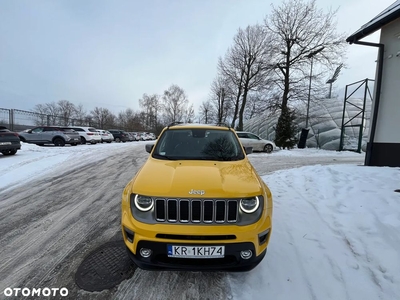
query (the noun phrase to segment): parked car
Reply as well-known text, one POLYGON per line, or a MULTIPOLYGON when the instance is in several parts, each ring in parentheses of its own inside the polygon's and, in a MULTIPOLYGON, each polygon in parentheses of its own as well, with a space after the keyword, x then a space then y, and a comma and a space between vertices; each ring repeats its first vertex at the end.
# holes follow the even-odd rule
POLYGON ((63 128, 56 126, 40 126, 32 129, 28 129, 24 131, 18 133, 20 140, 23 142, 31 143, 39 145, 49 144, 53 144, 56 146, 65 146, 65 144, 70 144, 73 146, 75 146, 81 142, 79 134, 73 130, 69 128, 63 128))
POLYGON ((114 141, 117 142, 124 142, 129 141, 129 137, 128 133, 123 130, 115 129, 108 129, 108 130, 114 137, 114 141))
POLYGON ((129 133, 133 136, 134 140, 135 141, 139 141, 139 136, 137 132, 131 132, 129 133))
POLYGON ((197 124, 171 125, 163 130, 157 142, 145 145, 146 151, 150 154, 146 162, 129 182, 122 193, 121 230, 128 254, 138 267, 144 269, 179 270, 247 271, 257 266, 266 254, 272 230, 272 194, 245 155, 251 152, 251 147, 244 148, 232 128, 197 124))
POLYGON ((236 132, 243 146, 253 147, 253 151, 261 151, 269 153, 270 153, 277 148, 276 147, 275 143, 269 140, 265 140, 254 134, 249 132, 245 132, 239 131, 237 132, 236 132))
POLYGON ((4 155, 15 155, 20 148, 21 150, 21 146, 20 139, 17 133, 11 131, 4 126, 0 126, 0 152, 4 155))
POLYGON ((101 137, 96 128, 92 127, 73 126, 69 126, 66 128, 70 128, 76 131, 80 136, 81 144, 91 143, 92 144, 101 143, 101 137))
POLYGON ((128 140, 131 141, 135 141, 135 136, 130 132, 126 132, 128 135, 128 140))
POLYGON ((114 137, 109 131, 105 130, 98 130, 96 131, 100 134, 101 138, 101 142, 104 143, 102 142, 112 143, 110 142, 114 141, 114 137))

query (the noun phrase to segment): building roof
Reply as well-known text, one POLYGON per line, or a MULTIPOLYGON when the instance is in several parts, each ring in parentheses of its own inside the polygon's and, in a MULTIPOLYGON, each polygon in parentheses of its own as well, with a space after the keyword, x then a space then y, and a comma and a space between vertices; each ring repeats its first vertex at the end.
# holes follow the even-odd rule
POLYGON ((398 0, 392 4, 387 8, 367 23, 362 26, 361 28, 346 39, 346 42, 349 42, 350 44, 354 43, 380 29, 384 26, 397 19, 400 18, 400 0, 398 0))

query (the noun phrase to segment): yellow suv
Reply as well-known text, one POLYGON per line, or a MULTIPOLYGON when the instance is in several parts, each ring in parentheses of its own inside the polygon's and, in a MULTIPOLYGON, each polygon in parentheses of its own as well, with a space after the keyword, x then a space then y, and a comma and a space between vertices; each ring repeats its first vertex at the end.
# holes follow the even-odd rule
POLYGON ((271 233, 272 223, 272 199, 271 192, 256 172, 246 156, 253 149, 243 147, 234 130, 228 127, 194 124, 174 124, 164 128, 155 144, 146 144, 146 151, 150 153, 149 158, 125 188, 122 197, 122 234, 129 256, 139 268, 150 270, 202 270, 247 271, 253 269, 265 256, 271 233))

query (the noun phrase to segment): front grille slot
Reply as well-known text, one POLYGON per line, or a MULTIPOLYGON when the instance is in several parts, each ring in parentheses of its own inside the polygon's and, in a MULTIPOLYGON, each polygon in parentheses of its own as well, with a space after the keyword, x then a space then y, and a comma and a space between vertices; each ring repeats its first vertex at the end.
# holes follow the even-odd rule
POLYGON ((166 222, 173 223, 177 222, 184 223, 236 223, 238 216, 238 200, 234 199, 169 199, 157 198, 155 201, 155 217, 158 222, 166 222))
POLYGON ((168 208, 167 220, 170 222, 176 222, 177 220, 177 209, 178 211, 177 204, 177 200, 173 199, 169 199, 167 202, 167 210, 168 208))

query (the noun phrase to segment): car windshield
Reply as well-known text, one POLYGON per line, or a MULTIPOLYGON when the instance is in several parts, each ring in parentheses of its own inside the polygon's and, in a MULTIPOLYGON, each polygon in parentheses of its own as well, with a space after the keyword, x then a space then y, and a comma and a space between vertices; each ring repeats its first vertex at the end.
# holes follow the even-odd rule
POLYGON ((199 129, 169 129, 164 132, 160 138, 153 153, 153 158, 161 159, 180 160, 207 160, 230 161, 244 159, 244 154, 240 143, 232 131, 228 130, 208 129, 199 129))

